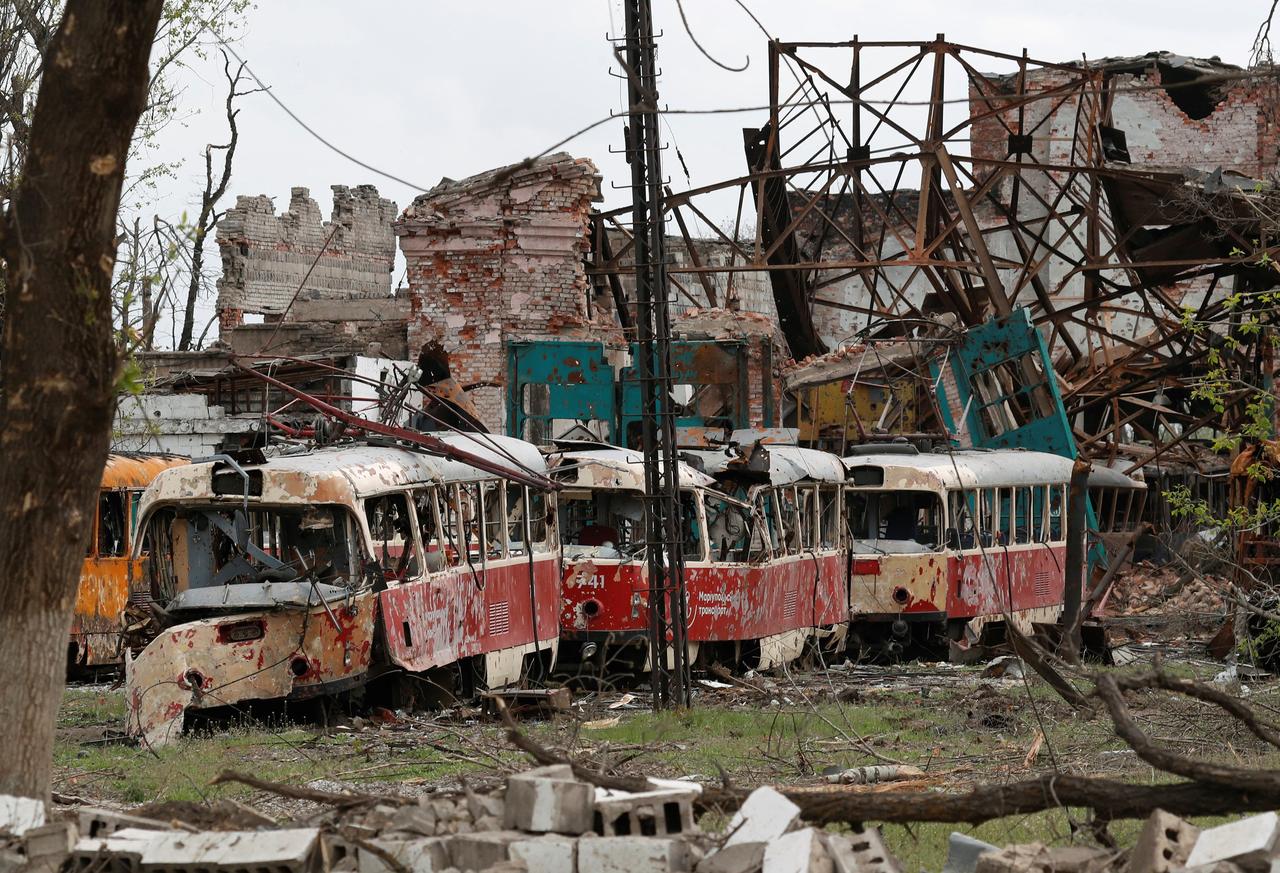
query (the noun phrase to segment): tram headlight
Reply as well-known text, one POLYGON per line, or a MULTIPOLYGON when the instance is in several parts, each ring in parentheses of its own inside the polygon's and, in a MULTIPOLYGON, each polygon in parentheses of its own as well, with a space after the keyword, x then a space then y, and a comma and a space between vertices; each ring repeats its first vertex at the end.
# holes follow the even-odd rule
POLYGON ((585 642, 581 649, 581 657, 584 659, 589 659, 595 656, 598 650, 598 645, 594 642, 585 642))

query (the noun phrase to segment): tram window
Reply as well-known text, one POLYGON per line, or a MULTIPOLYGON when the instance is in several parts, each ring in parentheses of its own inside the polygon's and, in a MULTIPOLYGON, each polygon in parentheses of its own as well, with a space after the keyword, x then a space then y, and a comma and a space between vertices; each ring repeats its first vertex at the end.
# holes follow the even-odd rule
POLYGON ((838 548, 840 544, 839 529, 839 490, 832 488, 824 488, 819 491, 820 523, 820 534, 819 547, 828 550, 838 548))
POLYGON ((509 482, 506 485, 506 512, 508 553, 512 556, 522 556, 527 554, 525 527, 525 491, 524 486, 509 482))
POLYGON ((818 520, 816 515, 817 491, 816 486, 804 486, 796 488, 797 498, 797 505, 800 522, 799 527, 801 534, 801 549, 805 551, 815 550, 818 536, 818 520))
POLYGON ((590 554, 600 558, 619 559, 629 556, 629 548, 643 542, 644 502, 639 492, 592 489, 564 492, 559 503, 563 524, 565 551, 574 556, 590 554))
POLYGON ((853 491, 848 504, 850 534, 856 541, 852 547, 855 552, 866 550, 893 553, 907 553, 939 548, 942 514, 942 501, 935 493, 921 491, 853 491))
POLYGON ((1014 543, 1025 544, 1032 542, 1031 531, 1031 489, 1027 487, 1020 487, 1015 490, 1015 516, 1014 543))
POLYGON ((1048 516, 1049 538, 1051 542, 1061 542, 1065 537, 1063 516, 1065 504, 1064 486, 1060 484, 1049 485, 1049 499, 1048 516))
POLYGON ((680 491, 680 517, 682 521, 682 552, 685 558, 693 560, 704 560, 704 550, 705 538, 703 534, 702 521, 698 512, 698 505, 699 499, 697 493, 686 491, 680 491))
POLYGON ((711 561, 747 561, 747 539, 749 531, 749 520, 740 506, 708 493, 704 497, 704 502, 709 542, 711 550, 711 561))
POLYGON ((777 541, 772 497, 767 490, 761 490, 755 494, 750 522, 750 549, 749 560, 755 562, 768 560, 772 556, 777 541))
POLYGON ((448 566, 455 566, 460 562, 460 558, 456 544, 456 532, 442 523, 439 502, 440 493, 436 488, 432 487, 415 492, 413 496, 415 511, 424 552, 424 564, 428 572, 436 572, 448 566))
POLYGON ((976 499, 974 492, 950 491, 948 495, 949 525, 946 543, 952 548, 966 549, 975 547, 977 534, 973 510, 976 499))
POLYGON ((1032 487, 1031 521, 1032 542, 1041 543, 1047 541, 1047 530, 1045 522, 1046 486, 1041 485, 1032 487))
POLYGON ((479 561, 482 551, 482 535, 478 486, 474 484, 457 485, 459 542, 461 548, 466 550, 472 562, 479 561))
POLYGON ((487 481, 479 486, 482 499, 484 535, 488 559, 495 560, 504 558, 506 553, 505 541, 506 535, 506 514, 503 502, 504 492, 497 481, 487 481))
POLYGON ((375 551, 375 557, 385 577, 389 579, 404 580, 418 577, 420 564, 418 558, 405 493, 393 493, 366 500, 365 511, 375 551))
POLYGON ((126 530, 125 493, 117 491, 101 492, 98 507, 97 540, 97 556, 102 557, 119 557, 125 555, 127 543, 126 530))
POLYGON ((993 544, 996 532, 995 499, 995 489, 985 488, 977 492, 978 504, 979 537, 982 545, 989 546, 993 544))
POLYGON ((997 489, 999 513, 998 532, 1000 544, 1007 545, 1013 542, 1014 517, 1013 512, 1013 489, 1008 487, 997 489))
POLYGON ((548 507, 546 494, 538 489, 526 489, 527 505, 529 509, 530 529, 530 537, 535 552, 544 552, 548 550, 548 507))

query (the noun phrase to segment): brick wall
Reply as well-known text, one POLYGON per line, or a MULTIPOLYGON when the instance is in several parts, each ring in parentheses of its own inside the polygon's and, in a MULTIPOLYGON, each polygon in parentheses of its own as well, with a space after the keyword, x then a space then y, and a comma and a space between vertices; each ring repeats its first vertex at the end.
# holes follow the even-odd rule
POLYGON ((319 207, 306 188, 293 187, 288 209, 277 216, 272 199, 264 195, 239 197, 217 226, 216 236, 223 264, 223 276, 218 282, 218 307, 220 326, 225 330, 241 323, 245 312, 280 316, 296 293, 301 300, 389 297, 396 242, 390 226, 396 214, 396 203, 379 196, 376 187, 363 185, 351 188, 336 185, 332 186, 334 205, 330 221, 324 221, 319 207))
POLYGON ((589 215, 592 203, 599 199, 600 178, 592 162, 560 153, 533 162, 493 170, 461 181, 446 180, 411 203, 394 227, 407 263, 411 310, 407 337, 411 357, 429 341, 439 341, 450 355, 451 375, 468 390, 483 420, 496 431, 504 429, 505 340, 584 337, 607 340, 620 337, 608 296, 597 298, 590 288, 582 260, 589 244, 589 215))

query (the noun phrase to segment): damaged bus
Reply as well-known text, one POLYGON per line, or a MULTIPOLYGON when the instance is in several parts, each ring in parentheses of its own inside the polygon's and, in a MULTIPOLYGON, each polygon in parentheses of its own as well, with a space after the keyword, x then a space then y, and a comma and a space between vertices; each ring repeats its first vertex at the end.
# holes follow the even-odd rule
MULTIPOLYGON (((834 649, 841 645, 848 616, 846 577, 840 536, 841 488, 845 472, 838 456, 793 446, 757 445, 748 453, 703 450, 684 454, 704 467, 704 471, 682 462, 679 473, 687 604, 689 661, 696 665, 720 664, 765 669, 792 661, 815 644, 834 649)), ((644 548, 644 477, 641 453, 609 445, 562 450, 554 459, 553 474, 563 485, 560 507, 566 561, 561 622, 566 664, 577 664, 595 674, 639 674, 647 668, 648 588, 644 548)))
POLYGON ((140 573, 145 554, 131 555, 134 524, 137 518, 139 502, 144 490, 160 472, 187 462, 187 458, 178 455, 143 453, 113 453, 108 456, 77 592, 68 644, 68 677, 81 677, 103 669, 117 669, 121 662, 128 607, 134 605, 130 597, 129 576, 140 573))
POLYGON ((1065 588, 1066 504, 1073 460, 1056 455, 1015 449, 971 449, 921 454, 912 444, 893 444, 859 446, 858 453, 845 459, 849 477, 845 498, 850 555, 851 655, 895 658, 910 649, 941 658, 970 646, 988 624, 995 630, 1009 617, 1025 632, 1033 622, 1056 622, 1061 610, 1065 588))
POLYGON ((545 461, 535 446, 496 435, 449 433, 438 439, 487 468, 375 441, 282 453, 244 465, 224 455, 160 474, 142 498, 135 556, 147 551, 151 557, 134 585, 153 599, 157 624, 146 647, 125 661, 129 733, 154 746, 178 735, 187 713, 260 700, 298 700, 353 690, 386 673, 418 674, 444 667, 456 668, 464 683, 496 688, 517 683, 531 668, 550 670, 558 647, 559 551, 553 494, 527 483, 545 482, 545 461))

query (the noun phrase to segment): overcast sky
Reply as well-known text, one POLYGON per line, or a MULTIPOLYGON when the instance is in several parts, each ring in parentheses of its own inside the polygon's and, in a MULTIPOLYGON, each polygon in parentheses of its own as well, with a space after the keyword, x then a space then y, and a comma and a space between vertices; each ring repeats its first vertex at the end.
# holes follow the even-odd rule
MULTIPOLYGON (((426 188, 445 177, 460 178, 537 153, 581 127, 619 110, 625 99, 619 80, 608 75, 612 57, 606 33, 622 31, 621 4, 615 0, 472 0, 468 3, 373 0, 258 0, 235 47, 260 79, 301 118, 331 141, 367 163, 426 188)), ((927 40, 939 33, 956 42, 1054 61, 1165 50, 1243 64, 1268 2, 1165 0, 1078 0, 1060 3, 1001 0, 747 0, 770 33, 783 40, 927 40)), ((675 0, 654 0, 655 23, 666 33, 659 43, 662 101, 673 109, 754 106, 768 102, 765 36, 733 0, 683 0, 690 25, 704 48, 728 64, 751 63, 744 73, 725 72, 697 53, 680 22, 675 0)), ((268 194, 283 209, 292 186, 309 186, 327 216, 331 207, 329 185, 373 183, 403 209, 418 191, 355 166, 312 138, 263 94, 243 98, 239 145, 227 205, 239 194, 268 194)), ((199 202, 204 143, 225 141, 221 62, 215 53, 184 76, 187 120, 167 128, 150 160, 187 161, 159 193, 154 212, 173 216, 199 202)), ((668 150, 665 168, 676 190, 738 176, 744 170, 740 128, 762 124, 763 112, 738 115, 670 116, 664 131, 685 158, 691 181, 668 150)), ((627 165, 608 149, 621 147, 621 121, 612 121, 563 146, 566 151, 591 158, 604 174, 606 204, 622 205, 630 192, 609 187, 627 181, 627 165)))

